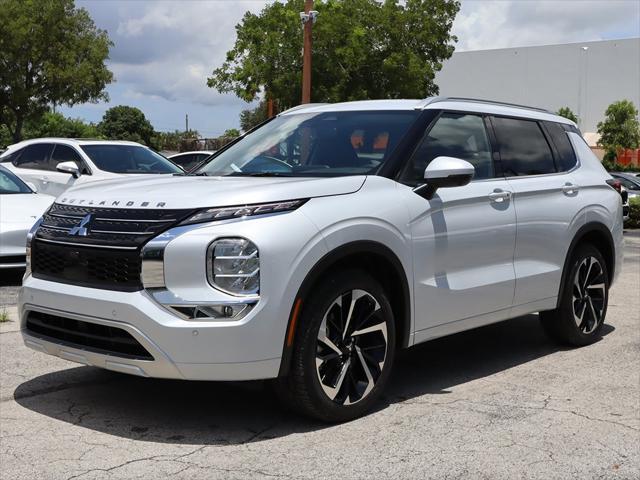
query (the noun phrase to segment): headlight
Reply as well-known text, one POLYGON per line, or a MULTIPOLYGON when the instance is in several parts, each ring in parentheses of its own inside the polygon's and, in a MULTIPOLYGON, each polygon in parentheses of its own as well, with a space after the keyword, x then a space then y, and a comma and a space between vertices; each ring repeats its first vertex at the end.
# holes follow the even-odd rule
POLYGON ((249 205, 204 209, 192 215, 183 221, 180 225, 185 225, 222 220, 274 213, 280 213, 297 209, 307 201, 307 199, 301 199, 286 201, 249 205))
POLYGON ((234 295, 254 295, 259 293, 260 277, 259 252, 257 246, 245 238, 227 238, 214 241, 207 249, 207 275, 209 283, 215 288, 234 295))

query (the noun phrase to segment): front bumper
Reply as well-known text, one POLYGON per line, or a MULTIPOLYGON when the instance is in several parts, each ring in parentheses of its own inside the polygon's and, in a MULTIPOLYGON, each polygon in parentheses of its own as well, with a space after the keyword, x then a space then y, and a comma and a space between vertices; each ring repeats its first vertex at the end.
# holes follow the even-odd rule
POLYGON ((259 304, 241 321, 213 321, 199 322, 180 319, 159 305, 145 292, 125 292, 105 291, 50 282, 29 276, 24 282, 19 299, 22 335, 26 347, 78 363, 146 377, 169 378, 195 380, 251 380, 277 377, 280 365, 280 355, 274 356, 267 353, 282 350, 282 340, 268 346, 256 325, 268 323, 259 304), (142 360, 95 352, 80 346, 75 346, 29 333, 26 327, 27 314, 32 311, 123 329, 130 334, 153 356, 153 360, 142 360))

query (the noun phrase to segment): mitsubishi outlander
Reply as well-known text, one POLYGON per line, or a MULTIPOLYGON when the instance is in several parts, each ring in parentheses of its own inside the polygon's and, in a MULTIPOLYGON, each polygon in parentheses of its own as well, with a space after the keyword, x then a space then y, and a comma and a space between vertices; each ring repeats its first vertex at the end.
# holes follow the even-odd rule
POLYGON ((367 413, 388 383, 397 351, 439 337, 535 312, 549 335, 557 341, 580 347, 598 340, 606 314, 609 289, 618 274, 623 249, 621 196, 608 184, 610 178, 571 121, 540 109, 470 99, 434 97, 423 100, 396 100, 304 105, 284 112, 225 147, 192 174, 116 180, 76 186, 62 194, 28 234, 29 263, 20 296, 21 328, 27 347, 72 361, 139 376, 197 380, 239 380, 272 379, 281 397, 303 413, 327 421, 345 421, 367 413))

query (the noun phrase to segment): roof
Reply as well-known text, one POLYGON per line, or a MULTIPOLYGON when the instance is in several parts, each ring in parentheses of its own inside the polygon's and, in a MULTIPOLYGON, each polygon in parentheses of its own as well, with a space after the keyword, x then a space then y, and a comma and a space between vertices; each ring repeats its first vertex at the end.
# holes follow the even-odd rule
POLYGON ((130 141, 105 140, 95 139, 76 139, 52 137, 41 138, 25 140, 9 146, 8 148, 11 149, 19 148, 27 145, 40 143, 51 142, 80 146, 84 145, 107 144, 116 145, 143 146, 139 143, 130 141))
POLYGON ((574 125, 572 121, 540 108, 496 102, 482 99, 450 97, 430 97, 425 99, 370 100, 339 103, 314 104, 300 105, 284 112, 280 115, 307 113, 341 112, 346 111, 407 110, 442 109, 513 116, 541 120, 547 120, 574 125))

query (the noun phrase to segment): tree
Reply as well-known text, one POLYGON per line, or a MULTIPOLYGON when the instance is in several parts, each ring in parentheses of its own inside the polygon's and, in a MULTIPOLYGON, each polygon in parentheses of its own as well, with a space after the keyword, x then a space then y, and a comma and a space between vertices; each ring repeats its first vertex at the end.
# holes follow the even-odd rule
POLYGON ((119 140, 128 140, 143 143, 149 146, 153 146, 154 128, 140 109, 133 107, 120 105, 111 108, 106 111, 101 122, 98 125, 98 131, 108 139, 119 140))
POLYGON ((230 129, 228 129, 221 135, 222 137, 231 138, 236 138, 240 136, 241 134, 239 130, 234 128, 230 129))
POLYGON ((78 103, 93 102, 107 98, 104 88, 114 78, 105 65, 111 44, 106 31, 97 29, 85 8, 76 9, 73 0, 0 0, 0 123, 6 126, 15 142, 21 139, 23 126, 27 120, 37 118, 47 111, 50 105, 65 104, 70 106, 78 103))
POLYGON ((597 130, 600 135, 598 142, 598 146, 605 149, 604 161, 615 161, 619 149, 632 149, 637 148, 640 144, 640 124, 638 120, 638 110, 630 100, 622 100, 613 103, 607 107, 605 120, 598 123, 597 130))
MULTIPOLYGON (((452 43, 458 39, 449 32, 460 6, 457 0, 409 0, 401 3, 395 0, 320 0, 313 5, 320 13, 318 22, 314 26, 312 102, 331 102, 366 99, 424 97, 436 94, 438 89, 434 82, 435 73, 442 67, 442 61, 450 57, 454 49, 452 43)), ((248 11, 236 28, 237 37, 234 47, 227 53, 225 62, 208 78, 208 85, 223 93, 232 92, 249 103, 265 93, 278 100, 279 107, 285 109, 298 104, 301 96, 301 64, 302 30, 299 15, 305 3, 301 0, 287 0, 269 4, 257 15, 248 11)))
POLYGON ((80 119, 74 119, 66 117, 60 113, 46 112, 43 116, 35 120, 29 121, 25 124, 24 131, 24 138, 31 138, 54 137, 69 138, 95 138, 100 136, 96 125, 91 123, 86 123, 80 119))
POLYGON ((252 128, 265 121, 268 117, 268 111, 267 102, 263 100, 256 107, 252 109, 248 109, 244 110, 240 113, 240 121, 241 129, 246 132, 252 128))
POLYGON ((578 122, 578 118, 576 114, 568 107, 562 107, 557 111, 557 115, 561 116, 570 120, 577 124, 578 122))

